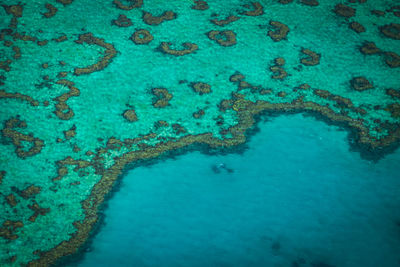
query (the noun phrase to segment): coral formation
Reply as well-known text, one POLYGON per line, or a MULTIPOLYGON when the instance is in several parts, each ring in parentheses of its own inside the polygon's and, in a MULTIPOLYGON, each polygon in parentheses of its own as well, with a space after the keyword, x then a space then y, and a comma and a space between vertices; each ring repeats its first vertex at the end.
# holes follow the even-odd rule
POLYGON ((207 33, 208 38, 215 41, 222 46, 232 46, 236 44, 236 35, 233 31, 229 30, 219 31, 213 30, 207 33))
POLYGON ((290 31, 288 26, 280 22, 276 21, 270 21, 270 23, 269 24, 275 28, 275 29, 268 32, 268 36, 270 36, 272 40, 276 41, 277 42, 287 38, 287 36, 289 32, 290 31))
POLYGON ((31 135, 31 134, 27 135, 17 131, 15 128, 20 128, 22 129, 27 127, 26 122, 19 119, 20 118, 14 117, 16 118, 11 118, 5 122, 4 128, 2 130, 2 134, 3 136, 11 139, 15 147, 15 151, 18 157, 23 158, 33 156, 39 153, 42 149, 44 145, 44 141, 31 135), (24 150, 24 142, 32 143, 28 151, 24 150))
POLYGON ((365 77, 361 77, 362 76, 358 77, 354 77, 350 82, 353 89, 358 91, 362 91, 373 88, 373 86, 365 77))
POLYGON ((196 0, 194 1, 195 5, 191 5, 193 6, 190 8, 197 10, 207 10, 209 7, 206 1, 200 0, 196 0))
POLYGON ((135 31, 131 37, 131 40, 136 44, 146 44, 150 43, 153 39, 153 37, 149 31, 145 29, 140 29, 136 31, 135 31))
POLYGON ((150 13, 145 11, 143 11, 143 15, 142 18, 145 23, 151 25, 158 25, 165 21, 167 21, 175 19, 177 15, 172 11, 165 11, 162 15, 158 16, 154 16, 150 13))
POLYGON ((305 49, 303 48, 301 52, 306 55, 310 57, 306 58, 302 58, 301 61, 302 64, 308 66, 314 66, 319 64, 320 62, 321 54, 319 54, 310 50, 311 49, 305 49))
POLYGON ((167 107, 165 106, 169 105, 169 101, 171 100, 173 96, 169 93, 167 89, 163 88, 154 88, 153 87, 152 92, 155 97, 153 100, 153 104, 152 102, 153 107, 160 108, 167 107))
POLYGON ((202 82, 194 82, 196 83, 191 83, 191 88, 192 86, 193 91, 201 95, 211 93, 211 86, 209 84, 202 82))
POLYGON ((123 4, 123 2, 119 0, 113 0, 114 5, 118 8, 124 10, 130 10, 136 8, 140 8, 143 4, 143 0, 128 0, 129 4, 127 5, 123 4))
POLYGON ((117 19, 112 20, 112 24, 117 26, 120 27, 127 27, 132 26, 132 22, 126 15, 122 14, 120 14, 117 19))
POLYGON ((105 54, 103 58, 101 60, 94 64, 87 67, 81 68, 75 68, 74 71, 74 75, 78 75, 89 74, 95 71, 99 71, 103 69, 111 62, 113 57, 115 56, 117 52, 113 45, 105 42, 103 39, 94 37, 92 33, 87 33, 79 36, 79 39, 75 42, 79 44, 85 43, 90 44, 94 44, 102 47, 106 49, 104 54, 105 54))
POLYGON ((135 110, 131 109, 129 109, 124 111, 123 116, 126 120, 130 122, 134 122, 138 120, 135 110))
POLYGON ((198 45, 194 43, 190 43, 188 42, 182 43, 182 46, 185 48, 181 50, 175 50, 170 48, 170 46, 173 44, 169 42, 162 42, 159 47, 159 50, 166 54, 172 55, 175 56, 181 56, 186 55, 192 53, 198 49, 198 45))

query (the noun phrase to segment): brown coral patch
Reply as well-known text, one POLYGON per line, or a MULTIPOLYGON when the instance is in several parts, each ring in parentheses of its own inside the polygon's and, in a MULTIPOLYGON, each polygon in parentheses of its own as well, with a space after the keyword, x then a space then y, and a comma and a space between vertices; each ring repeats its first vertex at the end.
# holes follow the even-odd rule
POLYGON ((205 115, 205 111, 202 109, 200 109, 192 114, 193 118, 198 119, 199 119, 205 115))
POLYGON ((267 89, 263 88, 259 90, 259 94, 262 95, 267 95, 272 93, 272 90, 271 89, 267 89))
POLYGON ((285 91, 281 91, 279 92, 278 92, 277 96, 282 98, 287 96, 287 93, 285 91))
POLYGON ((10 60, 6 60, 4 61, 0 61, 0 69, 2 69, 7 72, 9 72, 11 69, 10 64, 13 62, 10 60))
POLYGON ((153 107, 160 108, 167 107, 165 106, 169 105, 169 101, 171 100, 173 96, 169 93, 167 89, 163 88, 154 88, 153 87, 152 92, 155 97, 153 100, 153 104, 152 102, 153 107))
POLYGON ((78 88, 74 87, 74 83, 71 81, 64 79, 57 81, 57 84, 61 84, 69 89, 69 92, 62 94, 62 95, 55 98, 53 99, 57 102, 55 106, 56 110, 54 112, 59 118, 63 120, 67 120, 71 119, 74 115, 74 113, 72 109, 66 104, 66 102, 70 97, 79 96, 80 92, 78 88))
POLYGON ((350 82, 351 86, 354 90, 361 91, 362 91, 373 88, 373 85, 364 77, 354 77, 350 82))
POLYGON ((304 48, 300 51, 304 54, 308 56, 308 58, 305 58, 301 59, 301 63, 304 65, 309 66, 314 66, 319 64, 320 62, 321 54, 319 54, 309 49, 307 49, 304 48))
POLYGON ((250 16, 259 16, 263 14, 264 13, 263 10, 263 6, 258 2, 253 2, 251 3, 253 10, 247 11, 242 13, 245 15, 250 16))
POLYGON ((4 238, 8 240, 14 240, 18 238, 18 235, 14 234, 17 228, 20 228, 24 226, 24 225, 21 221, 17 221, 7 220, 5 222, 4 220, 2 227, 0 227, 0 237, 4 238))
POLYGON ((331 100, 335 102, 341 108, 349 108, 353 110, 356 109, 353 104, 351 100, 352 99, 341 97, 343 96, 336 95, 331 93, 327 90, 316 89, 312 92, 316 95, 325 99, 331 100))
POLYGON ((283 66, 285 63, 285 62, 284 58, 279 57, 274 59, 275 65, 270 67, 270 71, 274 73, 275 74, 271 76, 271 78, 276 79, 282 80, 287 77, 288 74, 287 73, 284 69, 283 66))
POLYGON ((63 35, 57 38, 53 38, 52 40, 56 42, 62 42, 67 40, 69 38, 65 35, 63 35))
POLYGON ((74 124, 69 130, 65 131, 63 131, 65 139, 68 140, 69 140, 76 136, 76 125, 74 124))
POLYGON ((18 93, 9 93, 3 90, 0 90, 0 100, 1 98, 18 99, 23 101, 27 101, 31 106, 38 106, 39 104, 39 102, 31 97, 27 95, 25 95, 18 93))
POLYGON ((130 3, 128 5, 124 5, 120 0, 113 0, 113 2, 116 6, 118 8, 124 10, 130 10, 132 9, 141 7, 143 4, 143 0, 126 0, 130 3))
POLYGON ((301 0, 300 3, 305 5, 312 6, 318 6, 319 4, 320 3, 316 0, 301 0))
POLYGON ((123 142, 118 139, 117 139, 113 137, 112 137, 108 139, 106 147, 109 150, 120 150, 123 146, 124 145, 123 142))
POLYGON ((74 171, 76 172, 80 170, 81 169, 86 168, 92 165, 96 170, 96 162, 94 158, 92 162, 92 163, 88 161, 82 160, 76 160, 69 156, 64 159, 56 162, 58 176, 57 176, 51 180, 54 182, 60 180, 66 175, 68 174, 68 168, 65 166, 70 165, 75 166, 74 171))
POLYGON ((60 72, 57 74, 57 78, 65 78, 68 74, 68 72, 60 72))
POLYGON ((27 128, 26 122, 22 121, 17 118, 11 118, 5 122, 5 126, 2 132, 3 136, 11 139, 15 147, 15 151, 18 157, 23 158, 39 154, 44 145, 44 141, 38 138, 34 137, 30 135, 25 135, 13 129, 18 128, 27 128), (27 151, 24 150, 24 146, 22 142, 28 142, 32 144, 30 149, 27 151))
POLYGON ((394 103, 389 105, 384 109, 389 112, 390 112, 392 117, 395 118, 400 118, 400 104, 398 103, 394 103))
POLYGON ((172 11, 167 11, 163 12, 163 14, 159 16, 154 16, 150 13, 145 11, 143 11, 143 15, 142 18, 145 23, 151 25, 158 25, 165 21, 167 21, 175 19, 177 15, 172 11))
POLYGON ((134 32, 130 38, 135 44, 146 44, 150 43, 153 39, 153 37, 149 31, 145 29, 140 29, 135 32, 134 32))
POLYGON ((115 25, 119 27, 127 27, 132 26, 132 22, 126 15, 122 14, 120 14, 118 18, 113 20, 112 21, 112 25, 115 25))
POLYGON ((283 66, 285 63, 285 59, 281 57, 276 58, 274 59, 275 65, 279 66, 283 66))
POLYGON ((21 49, 17 46, 13 46, 12 48, 14 52, 13 58, 16 59, 20 59, 21 57, 21 49))
POLYGON ((186 133, 187 131, 184 127, 177 123, 171 125, 176 135, 178 135, 182 133, 186 133))
POLYGON ((343 4, 337 4, 335 7, 334 11, 336 14, 336 15, 348 18, 355 16, 356 10, 353 8, 343 4))
POLYGON ((374 42, 365 42, 361 48, 360 49, 361 53, 363 53, 365 55, 371 55, 376 54, 381 52, 381 50, 376 46, 374 42))
POLYGON ((233 31, 229 30, 219 31, 213 30, 207 33, 208 38, 215 41, 222 46, 228 47, 226 46, 232 46, 236 44, 236 35, 233 31))
POLYGON ((235 21, 239 20, 239 17, 232 15, 231 15, 226 18, 221 20, 215 19, 209 20, 214 24, 220 26, 225 26, 235 21))
POLYGON ((281 4, 288 4, 293 2, 293 0, 279 0, 278 2, 281 4))
POLYGON ((232 109, 233 105, 233 101, 231 100, 221 100, 221 101, 218 106, 220 111, 223 112, 224 112, 229 109, 232 109))
POLYGON ((48 41, 49 40, 44 40, 40 41, 37 41, 37 43, 40 47, 41 46, 47 45, 48 41))
POLYGON ((365 27, 361 24, 357 22, 353 21, 355 22, 351 22, 349 25, 349 28, 356 32, 357 33, 361 33, 366 31, 365 27))
POLYGON ((394 68, 400 67, 400 56, 397 54, 393 52, 385 52, 386 59, 385 60, 386 63, 389 67, 394 68))
POLYGON ((74 71, 74 75, 78 75, 89 74, 93 72, 102 70, 109 65, 113 58, 117 53, 117 52, 113 45, 104 41, 104 39, 94 37, 92 33, 87 33, 79 36, 79 39, 75 42, 79 44, 86 43, 92 45, 92 44, 100 46, 106 49, 103 58, 101 58, 101 60, 94 64, 83 68, 75 68, 74 71))
POLYGON ((44 13, 43 14, 44 17, 49 18, 53 17, 57 12, 58 10, 54 5, 47 3, 46 2, 45 7, 48 11, 44 13))
POLYGON ((385 12, 380 10, 371 10, 371 14, 375 15, 379 17, 381 17, 385 15, 385 12))
POLYGON ((209 84, 201 82, 197 82, 195 83, 191 83, 191 88, 192 86, 193 91, 201 95, 211 93, 211 86, 209 84))
POLYGON ((15 17, 22 17, 23 7, 23 6, 19 4, 17 5, 2 5, 6 12, 6 13, 15 17))
POLYGON ((327 90, 315 89, 313 92, 314 94, 319 96, 325 99, 328 99, 330 97, 331 93, 327 90))
POLYGON ((169 126, 168 122, 167 122, 163 120, 160 120, 156 122, 155 121, 154 126, 157 130, 158 129, 162 127, 167 127, 169 126))
POLYGON ((192 5, 191 8, 197 10, 207 10, 209 7, 206 1, 198 0, 196 0, 194 1, 195 5, 192 5))
POLYGON ((36 42, 37 40, 37 38, 26 34, 22 34, 17 32, 13 34, 13 38, 16 39, 22 40, 23 41, 27 41, 36 42))
POLYGON ((270 36, 270 38, 277 42, 283 40, 281 39, 286 39, 288 34, 290 30, 288 26, 280 22, 276 21, 270 21, 270 23, 268 23, 276 29, 268 31, 268 36, 270 36))
POLYGON ((395 89, 389 88, 391 89, 387 89, 386 92, 386 94, 394 98, 400 99, 400 91, 398 88, 397 90, 395 89))
POLYGON ((129 109, 124 111, 123 116, 126 120, 130 122, 134 122, 138 120, 135 110, 131 109, 129 109))
POLYGON ((270 67, 270 71, 274 73, 275 74, 271 76, 271 78, 276 79, 282 80, 287 77, 288 74, 287 73, 283 68, 277 65, 270 67))
POLYGON ((45 215, 49 212, 50 212, 50 208, 41 208, 36 201, 35 202, 34 200, 32 205, 28 205, 28 208, 35 212, 34 213, 34 214, 29 217, 28 220, 32 222, 35 222, 36 218, 40 215, 44 216, 45 215))
POLYGON ((6 198, 6 202, 12 207, 15 207, 17 204, 17 200, 14 194, 12 194, 12 193, 8 195, 4 198, 6 198))
POLYGON ((75 0, 55 0, 58 2, 64 5, 65 6, 70 4, 75 0))
POLYGON ((5 40, 3 43, 4 46, 9 47, 13 45, 13 42, 9 40, 5 40))
POLYGON ((234 83, 237 83, 238 85, 238 91, 245 89, 250 89, 252 93, 255 93, 257 91, 262 90, 259 86, 255 86, 251 84, 244 80, 245 78, 245 76, 240 73, 236 72, 236 73, 230 76, 229 80, 234 83))
POLYGON ((182 43, 182 47, 183 45, 184 49, 180 50, 171 49, 170 46, 173 44, 169 42, 161 42, 160 46, 157 48, 164 53, 175 56, 181 56, 189 54, 197 50, 198 49, 198 45, 197 44, 188 42, 182 43))
POLYGON ((245 79, 245 76, 243 74, 237 73, 232 75, 231 75, 229 79, 232 82, 239 82, 245 79))
POLYGON ((14 191, 20 196, 25 199, 27 199, 31 198, 40 193, 41 189, 41 187, 33 185, 31 185, 29 186, 23 190, 19 190, 16 188, 14 188, 14 191))
POLYGON ((387 37, 392 39, 399 40, 400 40, 400 24, 392 23, 390 23, 390 24, 379 27, 380 32, 387 37))

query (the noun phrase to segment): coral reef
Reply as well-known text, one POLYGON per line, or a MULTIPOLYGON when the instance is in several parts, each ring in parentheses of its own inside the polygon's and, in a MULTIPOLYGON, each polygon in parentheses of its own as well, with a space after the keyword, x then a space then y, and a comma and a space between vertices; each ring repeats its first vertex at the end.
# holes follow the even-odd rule
POLYGON ((211 86, 209 84, 201 82, 194 82, 196 83, 191 83, 191 88, 192 86, 193 91, 201 95, 211 93, 211 86))
POLYGON ((176 18, 176 13, 175 13, 172 11, 165 11, 162 15, 158 16, 154 16, 150 13, 145 11, 143 11, 143 15, 142 18, 145 23, 151 25, 158 25, 165 21, 167 21, 172 20, 176 18))
POLYGON ((146 44, 150 43, 153 39, 153 37, 149 31, 145 29, 140 29, 134 32, 130 39, 136 44, 146 44))
POLYGON ((236 44, 236 35, 233 31, 229 30, 219 31, 214 30, 207 33, 208 38, 215 41, 222 46, 232 46, 236 44))
POLYGON ((117 26, 120 27, 127 27, 132 26, 132 22, 126 15, 122 14, 120 14, 117 19, 112 20, 112 24, 117 26))
POLYGON ((170 46, 173 44, 169 42, 162 42, 159 47, 159 50, 166 54, 172 55, 175 56, 181 56, 186 55, 192 53, 198 49, 198 45, 194 43, 190 43, 188 42, 182 43, 182 46, 185 48, 181 50, 175 50, 170 48, 170 46))
POLYGON ((155 97, 153 100, 153 104, 152 102, 153 107, 158 108, 162 108, 167 106, 168 104, 169 106, 169 101, 171 100, 173 96, 169 93, 167 89, 163 88, 154 88, 153 87, 152 92, 155 97))
POLYGON ((272 40, 278 42, 284 39, 286 39, 289 32, 290 31, 288 26, 280 22, 276 21, 270 21, 270 23, 268 23, 276 29, 268 32, 268 36, 270 36, 272 40))

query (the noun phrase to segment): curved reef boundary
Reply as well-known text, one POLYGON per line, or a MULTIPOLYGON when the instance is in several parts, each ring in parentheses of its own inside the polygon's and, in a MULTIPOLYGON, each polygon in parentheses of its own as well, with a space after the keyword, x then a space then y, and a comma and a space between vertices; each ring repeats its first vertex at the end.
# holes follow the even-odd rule
POLYGON ((252 102, 245 99, 238 94, 233 94, 231 108, 236 111, 239 120, 238 124, 228 129, 233 138, 227 138, 223 140, 213 137, 212 133, 207 133, 196 135, 187 135, 178 139, 160 143, 154 146, 148 146, 140 150, 126 153, 119 157, 115 158, 115 163, 104 172, 100 180, 93 188, 88 198, 80 203, 85 211, 85 217, 83 221, 73 222, 77 230, 69 240, 62 242, 49 251, 39 252, 40 259, 29 262, 27 266, 46 266, 54 264, 66 256, 77 253, 89 238, 99 219, 99 211, 106 197, 112 190, 113 186, 126 169, 144 161, 157 159, 168 152, 180 150, 192 150, 199 146, 205 146, 209 149, 227 151, 245 143, 250 130, 254 131, 256 123, 261 114, 266 113, 274 114, 305 113, 334 125, 343 126, 349 130, 349 140, 356 140, 350 143, 350 147, 360 152, 362 157, 371 160, 376 160, 398 148, 400 144, 400 127, 398 127, 387 136, 379 140, 370 136, 368 129, 361 121, 336 113, 328 107, 319 105, 313 102, 303 102, 301 98, 297 99, 291 103, 272 103, 265 101, 252 102))

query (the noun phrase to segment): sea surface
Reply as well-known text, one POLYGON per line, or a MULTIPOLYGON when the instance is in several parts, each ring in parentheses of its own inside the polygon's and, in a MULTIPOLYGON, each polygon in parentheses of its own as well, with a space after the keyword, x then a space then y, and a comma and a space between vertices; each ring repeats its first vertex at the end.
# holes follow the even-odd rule
POLYGON ((231 153, 224 155, 208 155, 195 151, 133 169, 124 176, 104 209, 102 225, 79 260, 67 265, 80 267, 101 266, 305 266, 320 267, 337 266, 390 267, 400 266, 400 177, 399 172, 400 154, 399 150, 376 162, 361 159, 360 153, 349 150, 348 132, 336 126, 329 125, 312 117, 297 114, 268 118, 258 123, 259 130, 252 134, 245 150, 241 149, 241 153, 231 153), (222 163, 224 167, 215 167, 222 163))

